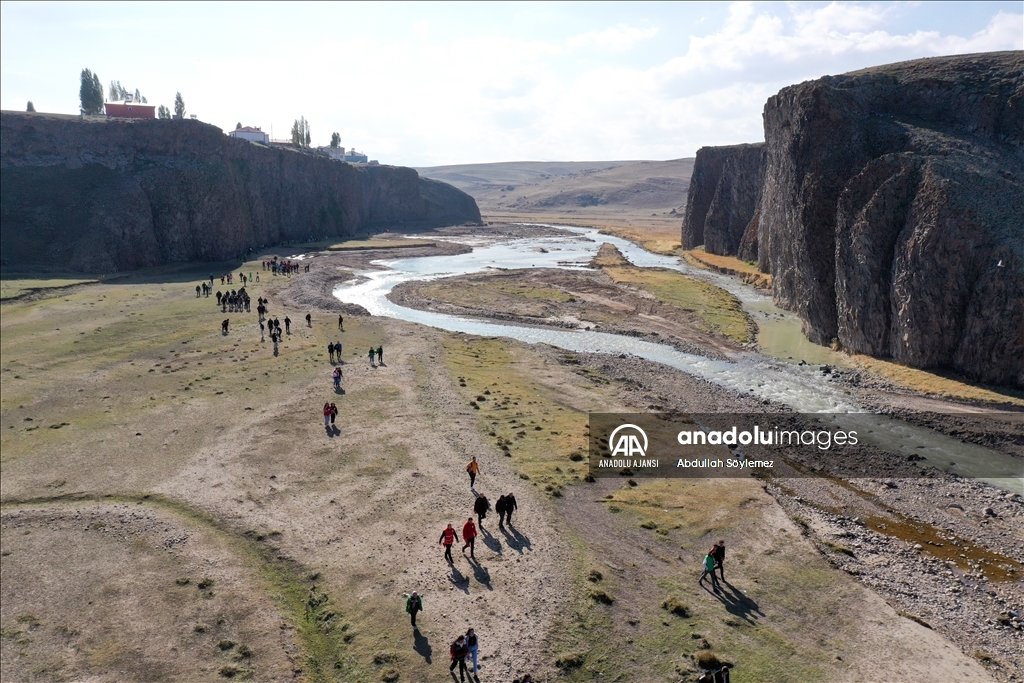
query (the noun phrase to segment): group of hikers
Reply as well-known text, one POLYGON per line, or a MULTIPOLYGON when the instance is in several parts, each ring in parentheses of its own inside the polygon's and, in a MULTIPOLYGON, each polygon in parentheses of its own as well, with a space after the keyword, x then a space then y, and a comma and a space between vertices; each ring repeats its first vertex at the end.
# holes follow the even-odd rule
POLYGON ((721 577, 722 582, 724 582, 724 572, 725 544, 724 540, 720 540, 717 544, 713 545, 703 559, 702 565, 703 571, 698 581, 699 585, 703 586, 704 579, 708 576, 710 576, 713 592, 720 593, 720 586, 715 574, 716 569, 721 577))
MULTIPOLYGON (((469 550, 471 561, 475 561, 475 539, 484 528, 483 522, 491 508, 488 498, 474 489, 476 478, 480 471, 480 465, 474 455, 465 468, 470 478, 470 488, 474 495, 473 513, 478 517, 475 523, 471 515, 462 526, 462 552, 469 550)), ((459 635, 450 646, 450 672, 454 674, 454 670, 458 667, 461 681, 465 682, 465 676, 470 674, 477 680, 479 641, 472 627, 465 635, 459 635), (471 672, 466 664, 471 661, 472 665, 471 672)), ((512 525, 512 514, 519 508, 513 492, 500 496, 494 507, 499 515, 499 528, 504 529, 505 524, 512 525)), ((452 547, 460 540, 459 535, 453 524, 449 523, 440 535, 438 543, 444 546, 446 562, 453 565, 452 547)), ((406 601, 406 611, 410 614, 412 627, 416 629, 416 614, 423 609, 422 597, 415 590, 406 601)), ((528 675, 518 681, 528 683, 534 679, 528 675)))
POLYGON ((368 354, 370 362, 372 367, 383 366, 383 349, 381 345, 376 348, 370 347, 368 354), (375 355, 376 357, 376 363, 375 360, 375 355))
POLYGON ((338 407, 333 403, 327 403, 325 402, 323 410, 324 422, 325 429, 330 429, 334 426, 336 418, 338 414, 338 407))
MULTIPOLYGON (((223 293, 218 290, 216 293, 217 305, 221 307, 223 312, 250 312, 250 299, 244 287, 237 290, 232 290, 223 293)), ((208 298, 211 288, 204 283, 196 286, 197 295, 199 299, 201 288, 208 298)))
POLYGON ((275 276, 279 274, 284 275, 288 275, 299 272, 301 265, 303 272, 309 272, 309 264, 302 265, 298 263, 294 263, 289 260, 280 263, 275 256, 272 260, 266 260, 262 261, 262 267, 264 271, 271 271, 275 276))

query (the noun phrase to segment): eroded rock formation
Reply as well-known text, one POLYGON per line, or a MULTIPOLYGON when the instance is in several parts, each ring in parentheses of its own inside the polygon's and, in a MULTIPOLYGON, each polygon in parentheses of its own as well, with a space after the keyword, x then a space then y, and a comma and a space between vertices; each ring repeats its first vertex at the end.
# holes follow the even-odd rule
MULTIPOLYGON (((783 89, 765 104, 763 177, 756 205, 750 210, 749 192, 736 201, 735 214, 751 218, 732 252, 732 227, 717 231, 729 237, 719 245, 746 260, 756 256, 761 270, 772 274, 775 302, 800 314, 809 340, 825 345, 836 339, 847 350, 886 357, 914 367, 952 369, 978 381, 1024 387, 1024 52, 1003 52, 917 60, 818 79, 783 89)), ((699 152, 691 188, 694 210, 683 230, 684 247, 710 242, 711 199, 698 229, 701 205, 695 191, 701 159, 699 152)), ((705 183, 715 174, 716 192, 737 183, 724 170, 729 148, 709 149, 705 183)))
POLYGON ((763 145, 759 143, 717 147, 704 147, 697 152, 690 184, 682 231, 683 248, 691 249, 704 244, 706 252, 724 255, 736 255, 746 229, 754 215, 762 180, 761 174, 763 145))
POLYGON ((420 178, 414 169, 386 166, 356 166, 285 149, 274 149, 227 137, 216 127, 195 121, 104 119, 5 112, 0 115, 0 167, 4 176, 0 189, 0 248, 4 267, 40 265, 81 272, 109 272, 176 262, 226 259, 281 241, 351 235, 378 226, 422 227, 481 221, 473 198, 446 183, 420 178))

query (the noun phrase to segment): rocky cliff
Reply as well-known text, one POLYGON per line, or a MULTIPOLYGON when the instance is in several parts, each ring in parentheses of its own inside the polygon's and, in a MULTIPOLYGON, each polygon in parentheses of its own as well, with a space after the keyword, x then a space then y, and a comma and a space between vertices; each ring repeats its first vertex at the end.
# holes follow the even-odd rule
POLYGON ((762 182, 762 165, 763 145, 758 143, 701 148, 696 155, 682 228, 682 243, 684 249, 692 249, 703 244, 707 252, 722 255, 736 255, 745 231, 754 215, 762 182))
POLYGON ((219 128, 196 121, 108 119, 12 112, 0 113, 0 250, 4 267, 41 265, 82 272, 109 272, 182 261, 227 259, 281 241, 349 235, 379 226, 422 227, 480 221, 479 211, 472 197, 445 183, 420 178, 414 169, 386 166, 356 166, 291 150, 265 147, 225 136, 219 128))
POLYGON ((848 350, 891 358, 914 367, 955 369, 979 381, 1024 385, 1024 52, 1006 52, 917 60, 817 80, 785 88, 764 105, 765 164, 758 230, 759 266, 773 275, 775 300, 801 315, 808 339, 825 345, 835 338, 848 350))

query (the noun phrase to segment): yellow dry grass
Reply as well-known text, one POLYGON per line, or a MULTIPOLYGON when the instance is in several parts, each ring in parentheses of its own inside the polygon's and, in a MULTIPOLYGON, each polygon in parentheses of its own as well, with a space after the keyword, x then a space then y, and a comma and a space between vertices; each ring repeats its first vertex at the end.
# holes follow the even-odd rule
POLYGON ((912 368, 889 361, 855 353, 850 359, 857 367, 880 376, 908 389, 933 395, 967 400, 1024 406, 1024 400, 1019 393, 1005 388, 987 388, 925 370, 912 368))
POLYGON ((763 289, 770 289, 772 285, 772 278, 770 274, 760 272, 754 264, 743 261, 735 257, 710 254, 701 249, 682 251, 682 257, 695 266, 739 277, 742 281, 755 287, 763 289))

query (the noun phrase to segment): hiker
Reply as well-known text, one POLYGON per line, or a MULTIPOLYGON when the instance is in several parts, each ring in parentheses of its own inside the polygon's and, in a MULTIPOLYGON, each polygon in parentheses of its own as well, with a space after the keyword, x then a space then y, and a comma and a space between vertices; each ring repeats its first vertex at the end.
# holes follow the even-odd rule
POLYGON ((418 630, 416 624, 416 617, 417 613, 423 610, 422 600, 417 591, 413 591, 406 601, 406 611, 410 614, 412 627, 418 630))
POLYGON ((338 409, 335 403, 330 403, 330 425, 332 428, 334 427, 336 418, 338 414, 338 409))
POLYGON ((495 510, 499 515, 499 529, 504 529, 504 524, 507 507, 507 500, 505 495, 501 495, 495 503, 495 510))
POLYGON ((468 673, 465 660, 468 653, 468 648, 466 644, 466 639, 464 635, 459 635, 455 642, 454 641, 450 647, 451 664, 449 668, 453 675, 456 666, 459 666, 460 682, 465 683, 465 678, 468 673))
POLYGON ((466 635, 466 642, 469 656, 472 660, 472 673, 475 678, 478 668, 478 657, 479 643, 478 638, 473 628, 468 628, 466 635))
POLYGON ((338 364, 343 364, 342 355, 342 345, 340 341, 335 342, 335 352, 338 364))
POLYGON ((517 502, 513 493, 509 493, 505 498, 506 523, 510 526, 512 526, 512 517, 513 511, 517 509, 517 502))
POLYGON ((290 334, 290 326, 291 322, 290 318, 286 315, 286 317, 284 321, 285 324, 286 334, 290 334))
POLYGON ((378 346, 376 352, 377 357, 377 361, 379 365, 383 365, 383 350, 382 346, 378 346))
POLYGON ((464 545, 462 549, 463 554, 466 548, 470 548, 470 557, 475 559, 474 549, 475 551, 475 538, 477 535, 477 530, 471 516, 463 526, 463 539, 464 545))
POLYGON ((217 305, 219 306, 221 305, 222 293, 218 290, 216 293, 217 305))
POLYGON ((307 326, 311 328, 312 327, 311 322, 311 314, 307 313, 305 318, 307 323, 307 326))
POLYGON ((476 477, 479 472, 479 464, 478 464, 475 456, 473 456, 470 462, 466 465, 466 470, 469 475, 471 484, 471 489, 475 488, 474 487, 476 477))
POLYGON ((719 572, 722 581, 724 582, 724 571, 725 547, 724 540, 721 540, 711 548, 710 553, 715 562, 715 567, 719 572))
POLYGON ((333 374, 333 380, 334 388, 336 392, 340 390, 340 384, 342 377, 342 372, 339 367, 335 367, 333 374))
POLYGON ((265 342, 264 331, 265 331, 265 327, 264 323, 260 320, 259 325, 261 333, 261 342, 265 342))
POLYGON ((325 429, 329 429, 330 423, 331 412, 331 408, 329 403, 325 403, 323 409, 324 423, 325 429))
POLYGON ((332 342, 328 344, 328 350, 330 358, 330 363, 334 363, 335 344, 332 342))
POLYGON ((703 582, 706 576, 710 575, 712 587, 715 593, 720 592, 720 589, 717 578, 714 573, 715 565, 715 561, 710 552, 703 558, 703 567, 704 569, 698 582, 699 585, 703 586, 703 582))
POLYGON ((375 358, 375 350, 371 347, 368 354, 370 362, 372 367, 376 367, 374 360, 375 358))
POLYGON ((449 563, 454 564, 454 561, 451 552, 452 545, 459 540, 458 536, 453 526, 449 523, 439 539, 439 544, 443 544, 445 547, 445 557, 449 563))
POLYGON ((196 289, 196 298, 200 298, 201 297, 201 293, 202 287, 198 284, 195 289, 196 289))
POLYGON ((473 507, 473 511, 477 514, 478 520, 478 525, 481 531, 483 527, 482 521, 486 516, 487 511, 490 509, 490 505, 485 495, 478 494, 473 507))
POLYGON ((229 319, 226 319, 222 321, 222 333, 223 335, 227 335, 229 330, 228 331, 229 325, 229 319))
POLYGON ((339 314, 338 323, 339 330, 343 332, 343 316, 339 314))

